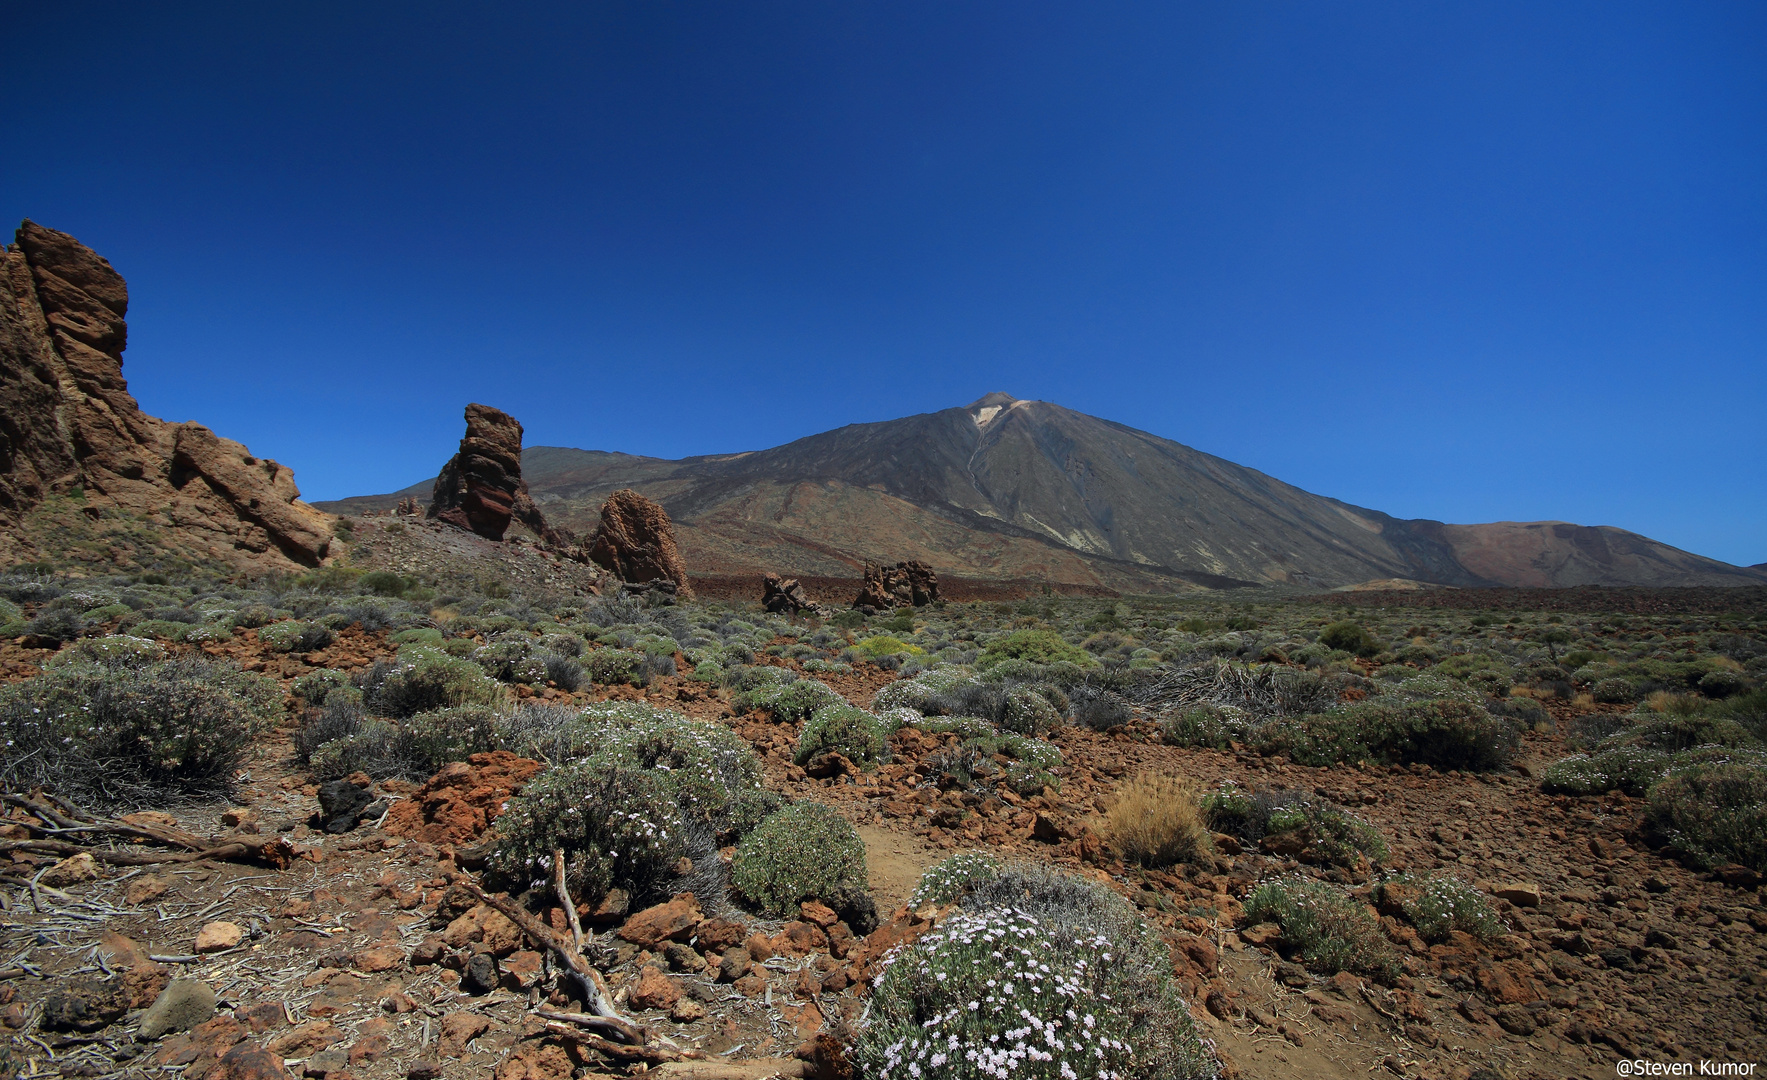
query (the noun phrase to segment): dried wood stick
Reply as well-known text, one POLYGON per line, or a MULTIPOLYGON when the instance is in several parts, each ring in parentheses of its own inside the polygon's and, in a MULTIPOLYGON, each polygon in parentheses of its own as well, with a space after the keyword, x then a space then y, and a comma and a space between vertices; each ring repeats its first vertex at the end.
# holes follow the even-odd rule
POLYGON ((581 953, 584 943, 584 936, 575 906, 566 882, 564 852, 563 848, 555 848, 553 854, 554 888, 558 898, 564 909, 576 951, 581 953))

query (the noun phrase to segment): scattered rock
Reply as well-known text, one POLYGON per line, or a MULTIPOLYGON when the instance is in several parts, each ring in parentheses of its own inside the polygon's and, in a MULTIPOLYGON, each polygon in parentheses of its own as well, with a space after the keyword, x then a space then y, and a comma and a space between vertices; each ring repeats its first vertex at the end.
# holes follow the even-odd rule
POLYGON ((542 767, 540 763, 505 751, 472 754, 466 762, 453 762, 445 766, 412 795, 393 804, 381 828, 384 833, 434 844, 467 844, 484 837, 505 803, 542 767))
POLYGON ((479 952, 473 955, 467 963, 461 977, 461 987, 469 993, 480 995, 487 993, 496 988, 500 977, 500 972, 496 959, 488 953, 479 952))
POLYGON ((88 978, 77 978, 68 981, 63 987, 48 994, 44 999, 39 1024, 44 1030, 92 1032, 108 1026, 121 1018, 128 1008, 128 995, 120 981, 106 981, 88 978))
POLYGON ((244 930, 236 924, 224 921, 215 921, 204 925, 195 937, 194 950, 198 955, 223 951, 237 946, 243 938, 244 930))
POLYGON ((304 1023, 292 1029, 269 1043, 269 1048, 283 1058, 305 1058, 338 1042, 344 1037, 344 1033, 332 1022, 321 1020, 304 1023))
POLYGON ((766 611, 778 614, 795 615, 814 606, 800 583, 796 578, 782 578, 779 574, 768 572, 763 579, 763 592, 761 603, 766 611))
POLYGON ((681 991, 674 981, 655 967, 647 965, 642 970, 637 981, 631 988, 628 999, 634 1007, 642 1009, 669 1009, 681 998, 681 991))
POLYGON ((1518 907, 1538 907, 1541 902, 1541 892, 1537 885, 1529 883, 1507 883, 1494 888, 1494 895, 1518 907))
POLYGON ((691 1023, 704 1019, 708 1013, 705 1007, 691 997, 683 996, 672 1005, 669 1016, 673 1021, 683 1024, 691 1023))
POLYGON ((341 834, 354 828, 369 805, 375 801, 369 791, 346 780, 335 780, 320 786, 318 795, 325 832, 341 834))
POLYGON ((618 930, 618 936, 643 948, 655 951, 665 940, 684 940, 704 918, 697 901, 692 893, 683 893, 663 904, 656 905, 630 917, 618 930))
POLYGON ((60 860, 43 873, 39 879, 40 883, 55 888, 62 888, 91 881, 98 877, 98 868, 94 857, 88 853, 82 852, 60 860))
POLYGON ((126 887, 124 896, 126 903, 132 906, 141 906, 157 900, 166 894, 174 884, 167 878, 159 875, 150 874, 132 880, 126 887))
POLYGON ((209 1080, 288 1080, 290 1075, 278 1056, 249 1042, 240 1042, 222 1056, 215 1071, 209 1073, 209 1080))
MULTIPOLYGON (((213 989, 200 979, 173 979, 153 1002, 142 1016, 139 1025, 139 1032, 142 1038, 154 1040, 173 1033, 189 1030, 209 1020, 215 1015, 217 999, 213 989)), ((272 1006, 280 1014, 280 1007, 272 1006)))

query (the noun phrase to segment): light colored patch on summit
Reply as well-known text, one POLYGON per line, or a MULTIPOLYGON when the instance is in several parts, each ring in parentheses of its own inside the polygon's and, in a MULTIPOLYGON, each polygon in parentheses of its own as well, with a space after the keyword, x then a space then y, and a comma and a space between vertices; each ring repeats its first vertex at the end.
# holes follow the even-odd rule
POLYGON ((973 416, 978 427, 985 427, 995 416, 1001 412, 1001 406, 987 406, 977 411, 973 416))

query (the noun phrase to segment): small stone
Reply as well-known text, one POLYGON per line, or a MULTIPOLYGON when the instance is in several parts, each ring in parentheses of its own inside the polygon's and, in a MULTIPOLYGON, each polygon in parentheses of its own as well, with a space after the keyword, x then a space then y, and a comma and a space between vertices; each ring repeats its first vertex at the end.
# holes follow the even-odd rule
POLYGON ((216 921, 204 925, 197 934, 194 945, 194 951, 199 954, 219 952, 237 946, 243 938, 244 930, 236 924, 224 921, 216 921))
POLYGON ((374 973, 392 970, 400 966, 405 959, 403 950, 396 946, 383 946, 359 950, 350 956, 350 965, 361 972, 374 973))
POLYGON ((681 990, 675 983, 655 967, 647 965, 641 972, 638 980, 629 993, 629 1000, 635 1007, 643 1009, 666 1009, 672 1007, 681 997, 681 990))
POLYGON ((158 875, 147 875, 131 881, 126 888, 124 896, 126 903, 132 906, 139 906, 153 902, 163 896, 170 890, 172 883, 169 879, 158 875))
POLYGON ((746 948, 732 948, 724 953, 720 964, 717 981, 727 983, 733 983, 745 974, 753 962, 751 955, 746 948))
POLYGON ((706 966, 705 958, 695 949, 685 944, 670 942, 663 948, 663 955, 671 971, 683 973, 694 974, 704 970, 706 966))
POLYGON ((314 1054, 303 1063, 302 1075, 307 1078, 322 1078, 334 1072, 341 1073, 350 1063, 344 1051, 337 1049, 327 1049, 314 1054))
POLYGON ((476 953, 471 957, 462 973, 461 987, 469 993, 480 995, 487 993, 496 988, 500 975, 496 959, 488 953, 476 953))
POLYGON ((57 862, 42 874, 39 880, 41 884, 54 888, 61 888, 94 880, 98 875, 98 868, 95 860, 91 854, 82 852, 57 862))
POLYGON ((294 1028, 269 1043, 269 1049, 284 1058, 298 1059, 305 1058, 336 1043, 343 1038, 343 1032, 331 1021, 310 1021, 294 1028))
POLYGON ((774 949, 769 939, 758 932, 749 936, 744 942, 744 946, 750 958, 757 962, 763 963, 774 955, 774 949))
POLYGON ((1240 936, 1243 941, 1254 946, 1265 946, 1281 937, 1281 928, 1275 923, 1260 923, 1241 931, 1240 936))
POLYGON ((207 1074, 208 1080, 286 1080, 288 1074, 281 1059, 271 1052, 248 1042, 240 1042, 222 1056, 216 1068, 207 1074))
POLYGON ((690 892, 675 897, 666 903, 657 905, 631 916, 618 931, 618 936, 645 949, 656 950, 663 941, 684 939, 702 921, 703 915, 696 899, 690 892))
POLYGON ((207 1021, 215 1015, 217 999, 213 989, 199 979, 173 979, 161 992, 141 1017, 139 1031, 141 1038, 153 1040, 172 1033, 189 1030, 207 1021))
POLYGON ((45 1031, 69 1031, 92 1032, 108 1026, 124 1015, 128 1006, 127 992, 120 982, 80 978, 71 981, 45 997, 39 1024, 45 1031))
POLYGON ((697 1001, 690 997, 682 996, 671 1006, 669 1015, 671 1020, 683 1024, 692 1023, 705 1018, 707 1014, 705 1007, 697 1001))
POLYGON ((1516 882, 1499 885, 1493 891, 1498 898, 1505 900, 1517 907, 1538 907, 1541 902, 1541 892, 1536 884, 1516 882))

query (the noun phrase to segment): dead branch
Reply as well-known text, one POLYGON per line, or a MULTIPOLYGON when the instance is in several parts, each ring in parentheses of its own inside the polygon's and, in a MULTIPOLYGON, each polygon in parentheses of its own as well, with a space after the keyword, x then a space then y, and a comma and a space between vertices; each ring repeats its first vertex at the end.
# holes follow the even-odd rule
POLYGON ((546 1032, 556 1037, 573 1041, 618 1061, 657 1064, 681 1060, 681 1054, 676 1051, 658 1046, 630 1045, 612 1042, 597 1035, 568 1025, 554 1022, 546 1024, 546 1032))
POLYGON ((574 902, 569 892, 566 880, 564 849, 555 847, 553 854, 554 888, 558 898, 564 909, 576 951, 581 954, 584 943, 584 936, 574 902))
POLYGON ((91 833, 104 833, 136 840, 143 840, 189 851, 200 851, 210 843, 186 831, 156 826, 143 826, 110 819, 96 818, 63 799, 47 795, 43 796, 60 804, 66 813, 59 812, 44 802, 10 793, 0 793, 0 800, 19 807, 34 815, 47 824, 39 826, 27 821, 14 821, 44 835, 91 833))
POLYGON ((0 851, 23 851, 64 856, 90 854, 95 860, 112 865, 139 866, 193 862, 207 860, 254 863, 280 869, 285 868, 294 858, 293 845, 284 837, 256 844, 234 841, 205 849, 187 851, 180 854, 161 856, 79 845, 56 839, 0 841, 0 851))

